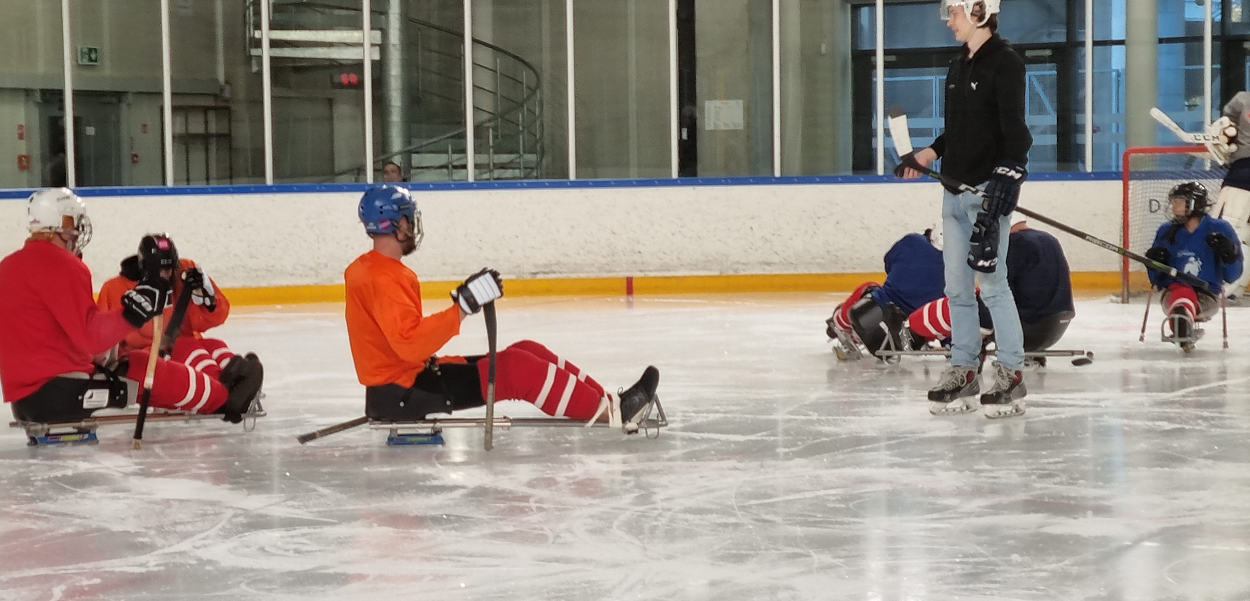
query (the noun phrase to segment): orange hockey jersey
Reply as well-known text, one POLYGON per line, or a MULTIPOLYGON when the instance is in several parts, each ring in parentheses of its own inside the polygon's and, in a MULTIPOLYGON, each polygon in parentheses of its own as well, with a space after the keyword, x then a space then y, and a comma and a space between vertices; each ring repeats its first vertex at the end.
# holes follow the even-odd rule
POLYGON ((345 271, 346 297, 346 320, 350 346, 359 382, 367 387, 394 383, 409 388, 424 367, 427 360, 460 331, 460 315, 457 305, 428 316, 423 316, 419 281, 415 273, 401 262, 373 250, 357 258, 345 271))
MULTIPOLYGON (((213 287, 217 293, 216 297, 217 305, 215 311, 210 312, 202 306, 193 303, 189 305, 178 336, 191 336, 198 339, 202 337, 202 333, 225 322, 229 314, 230 306, 228 300, 213 280, 213 287)), ((97 300, 97 305, 101 310, 108 311, 122 308, 121 299, 126 292, 134 288, 137 282, 119 274, 105 283, 100 290, 97 300)), ((140 329, 130 333, 119 346, 119 351, 123 353, 130 350, 150 348, 152 341, 152 322, 148 322, 140 329)), ((168 323, 173 311, 172 301, 177 298, 182 289, 181 272, 196 265, 190 259, 179 259, 179 269, 174 278, 175 282, 171 295, 171 303, 164 311, 164 323, 168 323)))

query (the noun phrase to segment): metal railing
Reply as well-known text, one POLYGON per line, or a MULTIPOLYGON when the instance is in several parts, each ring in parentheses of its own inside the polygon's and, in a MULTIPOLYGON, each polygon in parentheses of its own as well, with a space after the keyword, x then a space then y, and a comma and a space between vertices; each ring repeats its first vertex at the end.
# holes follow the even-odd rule
MULTIPOLYGON (((462 32, 411 17, 407 19, 405 57, 408 67, 410 105, 421 119, 410 118, 407 127, 411 143, 398 150, 376 156, 372 165, 361 164, 324 175, 325 181, 364 181, 367 168, 378 172, 384 163, 407 157, 411 166, 407 179, 429 181, 467 179, 467 164, 463 72, 464 48, 462 32)), ((519 55, 485 41, 474 39, 474 95, 475 179, 531 179, 543 177, 545 151, 544 116, 540 74, 534 66, 519 55)), ((272 2, 271 30, 315 29, 360 31, 360 5, 337 4, 332 0, 249 0, 247 31, 257 31, 262 2, 272 2)), ((346 63, 353 62, 334 59, 273 59, 274 68, 346 63)), ((373 10, 374 23, 386 21, 383 11, 373 10)), ((259 47, 260 40, 249 35, 249 52, 259 47)), ((271 47, 288 42, 271 42, 271 47)))

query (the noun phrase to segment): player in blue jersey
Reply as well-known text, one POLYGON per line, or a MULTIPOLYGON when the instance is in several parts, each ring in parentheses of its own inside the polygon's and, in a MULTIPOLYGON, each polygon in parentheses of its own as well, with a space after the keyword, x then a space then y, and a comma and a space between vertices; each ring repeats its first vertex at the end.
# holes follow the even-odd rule
POLYGON ((1187 352, 1192 350, 1201 333, 1194 323, 1209 320, 1219 308, 1219 298, 1225 282, 1232 283, 1242 275, 1244 258, 1237 234, 1228 221, 1206 214, 1209 197, 1206 187, 1197 181, 1178 184, 1168 193, 1173 219, 1159 227, 1153 246, 1145 253, 1148 258, 1166 264, 1208 283, 1210 290, 1201 290, 1155 270, 1149 270, 1150 283, 1162 292, 1162 304, 1166 311, 1171 336, 1167 340, 1178 344, 1187 352))
POLYGON ((848 339, 862 344, 875 356, 886 344, 887 330, 895 349, 899 349, 898 326, 914 309, 943 296, 945 283, 940 230, 928 229, 924 234, 912 233, 906 235, 894 244, 883 258, 886 275, 884 283, 866 282, 835 308, 833 316, 826 320, 828 336, 841 341, 843 347, 849 346, 848 339))

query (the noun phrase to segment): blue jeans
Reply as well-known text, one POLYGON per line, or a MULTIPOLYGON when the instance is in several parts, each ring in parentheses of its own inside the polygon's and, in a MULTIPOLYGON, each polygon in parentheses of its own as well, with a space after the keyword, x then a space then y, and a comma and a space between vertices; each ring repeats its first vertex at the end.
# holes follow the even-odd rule
POLYGON ((1008 285, 1006 261, 1008 249, 1010 222, 1008 217, 999 218, 1000 232, 998 248, 998 264, 994 273, 975 272, 967 263, 973 224, 982 204, 982 198, 972 193, 955 194, 944 190, 942 215, 943 221, 945 280, 945 293, 949 299, 952 331, 951 365, 977 369, 981 344, 979 314, 976 295, 976 284, 979 276, 981 299, 989 310, 993 322, 997 352, 997 363, 1011 369, 1021 370, 1024 362, 1023 335, 1013 295, 1008 285))

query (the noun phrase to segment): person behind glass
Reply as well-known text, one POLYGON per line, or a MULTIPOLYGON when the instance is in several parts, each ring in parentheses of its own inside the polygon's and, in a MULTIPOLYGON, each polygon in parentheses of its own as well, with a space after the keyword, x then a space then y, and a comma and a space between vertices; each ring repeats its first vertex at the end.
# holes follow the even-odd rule
MULTIPOLYGON (((1025 121, 1025 71, 1022 59, 996 31, 1000 0, 941 0, 941 14, 963 48, 951 62, 946 79, 944 132, 928 147, 917 151, 913 158, 923 167, 942 157, 940 173, 960 183, 984 187, 988 199, 947 186, 943 203, 943 226, 946 242, 944 256, 946 293, 950 300, 953 333, 951 364, 928 395, 933 413, 941 415, 975 411, 979 404, 971 399, 980 391, 980 338, 976 288, 979 279, 981 297, 995 324, 997 352, 992 385, 979 399, 980 404, 996 406, 994 411, 987 410, 986 417, 999 417, 1023 413, 1026 390, 1021 372, 1024 363, 1023 336, 1018 313, 1007 279, 1008 236, 999 234, 1007 228, 1027 174, 1026 163, 1032 140, 1025 121)), ((918 178, 922 173, 901 165, 895 174, 908 178, 918 178)))
POLYGON ((389 161, 383 165, 382 172, 382 181, 388 183, 403 182, 407 180, 403 176, 403 172, 401 167, 397 162, 389 161))

